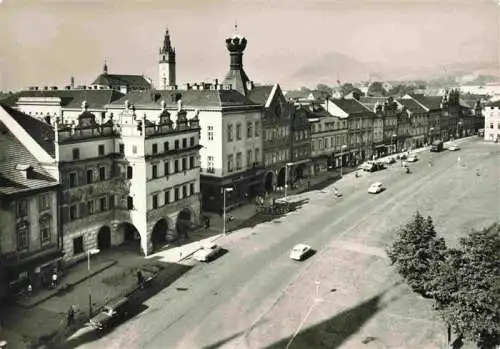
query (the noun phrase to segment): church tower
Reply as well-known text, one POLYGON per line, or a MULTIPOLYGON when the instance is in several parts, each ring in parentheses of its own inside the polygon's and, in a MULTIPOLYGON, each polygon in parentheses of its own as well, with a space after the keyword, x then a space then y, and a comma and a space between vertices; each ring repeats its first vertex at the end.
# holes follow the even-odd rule
POLYGON ((241 94, 246 95, 249 89, 249 83, 251 83, 243 68, 243 53, 246 47, 247 43, 247 39, 241 36, 236 33, 237 27, 235 25, 235 34, 231 37, 226 39, 226 47, 230 54, 230 65, 229 70, 224 80, 224 84, 231 84, 232 89, 239 91, 241 94))
POLYGON ((171 45, 170 37, 168 29, 167 29, 164 37, 163 44, 159 51, 159 78, 158 82, 159 90, 167 90, 171 86, 176 86, 175 49, 171 45))

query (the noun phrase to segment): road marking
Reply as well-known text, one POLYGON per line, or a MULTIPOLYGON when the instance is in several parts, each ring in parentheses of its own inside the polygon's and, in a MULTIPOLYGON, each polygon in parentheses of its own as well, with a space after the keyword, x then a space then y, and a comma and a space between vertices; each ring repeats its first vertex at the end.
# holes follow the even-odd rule
POLYGON ((313 302, 313 304, 311 305, 309 310, 301 322, 293 335, 287 345, 285 349, 288 349, 291 345, 293 341, 300 331, 314 309, 317 304, 319 304, 319 302, 313 302))

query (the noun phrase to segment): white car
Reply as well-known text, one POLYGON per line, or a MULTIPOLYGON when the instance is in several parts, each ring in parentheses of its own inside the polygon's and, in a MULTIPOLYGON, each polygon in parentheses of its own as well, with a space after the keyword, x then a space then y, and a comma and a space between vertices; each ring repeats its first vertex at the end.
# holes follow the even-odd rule
POLYGON ((222 248, 218 245, 214 243, 210 243, 202 246, 199 250, 194 253, 193 258, 201 262, 206 262, 212 260, 222 253, 222 248))
POLYGON ((418 159, 416 155, 414 154, 411 155, 410 154, 406 161, 409 162, 416 162, 418 159))
POLYGON ((452 151, 456 151, 461 149, 460 148, 458 145, 454 144, 450 144, 448 147, 448 150, 452 151))
POLYGON ((371 185, 368 190, 368 193, 375 194, 382 192, 384 189, 384 188, 382 184, 383 183, 377 182, 371 185))
POLYGON ((308 245, 304 244, 298 244, 294 246, 290 252, 290 253, 289 257, 294 260, 298 260, 299 261, 303 259, 312 252, 312 248, 308 245))

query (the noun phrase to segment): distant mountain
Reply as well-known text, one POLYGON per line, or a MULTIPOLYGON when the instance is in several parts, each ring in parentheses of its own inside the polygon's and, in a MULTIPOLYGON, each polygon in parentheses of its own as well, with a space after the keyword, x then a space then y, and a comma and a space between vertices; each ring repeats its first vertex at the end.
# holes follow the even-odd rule
POLYGON ((497 62, 454 62, 430 66, 406 66, 377 62, 364 62, 349 56, 335 52, 329 52, 309 62, 294 72, 280 80, 287 85, 292 85, 297 87, 304 86, 314 86, 319 83, 330 85, 335 85, 338 79, 342 82, 348 82, 364 80, 380 81, 389 80, 405 80, 418 79, 427 80, 446 76, 459 78, 464 75, 471 74, 489 74, 499 76, 497 62))

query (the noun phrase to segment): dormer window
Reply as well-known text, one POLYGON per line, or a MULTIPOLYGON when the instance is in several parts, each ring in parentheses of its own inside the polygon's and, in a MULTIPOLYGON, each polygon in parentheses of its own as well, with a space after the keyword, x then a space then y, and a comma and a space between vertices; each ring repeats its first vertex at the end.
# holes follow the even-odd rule
POLYGON ((32 178, 33 170, 32 166, 31 166, 27 164, 17 164, 16 166, 16 170, 20 171, 20 172, 23 177, 23 178, 28 179, 32 178))

